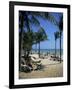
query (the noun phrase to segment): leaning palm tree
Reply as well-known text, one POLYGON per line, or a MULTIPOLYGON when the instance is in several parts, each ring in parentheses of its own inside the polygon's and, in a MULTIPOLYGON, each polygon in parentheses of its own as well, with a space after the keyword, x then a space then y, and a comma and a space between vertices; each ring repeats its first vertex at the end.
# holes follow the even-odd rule
MULTIPOLYGON (((26 35, 24 34, 27 34, 24 32, 27 32, 27 33, 30 32, 30 23, 34 24, 38 26, 39 25, 39 21, 38 23, 37 19, 34 19, 36 18, 32 15, 29 19, 28 15, 29 17, 30 13, 31 12, 27 12, 21 11, 19 13, 19 31, 20 29, 19 34, 19 71, 20 69, 20 64, 21 66, 20 60, 21 62, 20 58, 21 60, 21 53, 22 39, 22 34, 26 35), (24 30, 25 27, 27 30, 27 31, 24 30)), ((28 40, 28 39, 27 38, 27 40, 28 40)), ((27 49, 27 51, 28 51, 28 50, 27 49)))
POLYGON ((63 30, 63 14, 60 18, 59 24, 59 28, 60 36, 60 64, 61 62, 61 38, 63 30))
POLYGON ((37 38, 38 38, 37 42, 39 43, 39 53, 38 51, 39 55, 39 59, 40 57, 40 42, 43 41, 47 40, 47 36, 45 31, 41 26, 38 32, 37 38))
POLYGON ((54 34, 55 40, 55 58, 56 56, 56 44, 57 40, 59 37, 59 32, 55 32, 54 34))

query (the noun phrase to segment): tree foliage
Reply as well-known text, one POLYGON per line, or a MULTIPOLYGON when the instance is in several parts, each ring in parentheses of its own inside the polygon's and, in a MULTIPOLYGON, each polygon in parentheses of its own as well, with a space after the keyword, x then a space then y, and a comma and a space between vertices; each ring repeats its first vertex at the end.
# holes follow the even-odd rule
POLYGON ((24 55, 26 55, 28 57, 33 44, 40 43, 42 41, 47 40, 47 36, 44 29, 42 28, 38 19, 36 18, 40 18, 39 17, 50 21, 54 24, 56 25, 57 23, 55 19, 51 14, 52 13, 46 12, 37 12, 23 11, 19 11, 19 63, 20 61, 21 55, 21 51, 22 47, 24 51, 24 55), (37 31, 39 32, 34 32, 32 29, 31 25, 35 25, 36 26, 41 28, 37 31))

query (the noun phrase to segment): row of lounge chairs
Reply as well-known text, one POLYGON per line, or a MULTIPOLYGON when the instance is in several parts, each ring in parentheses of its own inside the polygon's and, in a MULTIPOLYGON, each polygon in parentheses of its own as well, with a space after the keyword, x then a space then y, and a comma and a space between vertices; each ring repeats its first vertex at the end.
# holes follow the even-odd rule
POLYGON ((63 61, 59 56, 51 55, 50 58, 50 60, 57 61, 61 61, 59 60, 63 61))

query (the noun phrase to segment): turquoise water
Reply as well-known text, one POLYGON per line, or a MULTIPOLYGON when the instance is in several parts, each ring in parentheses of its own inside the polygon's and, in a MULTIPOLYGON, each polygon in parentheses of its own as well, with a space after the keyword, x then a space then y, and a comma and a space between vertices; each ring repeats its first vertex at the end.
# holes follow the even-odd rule
MULTIPOLYGON (((41 54, 45 53, 43 54, 48 54, 46 53, 51 54, 55 54, 55 49, 41 49, 40 52, 41 54)), ((60 56, 60 49, 57 49, 56 51, 56 55, 60 56)), ((32 50, 33 53, 38 53, 38 48, 37 50, 33 49, 32 50)), ((63 55, 63 48, 61 51, 61 55, 63 55)))

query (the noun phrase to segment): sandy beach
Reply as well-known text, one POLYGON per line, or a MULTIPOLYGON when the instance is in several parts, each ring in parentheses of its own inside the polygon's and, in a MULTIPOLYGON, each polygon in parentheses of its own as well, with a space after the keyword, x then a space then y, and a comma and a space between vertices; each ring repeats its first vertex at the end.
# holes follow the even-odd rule
POLYGON ((55 61, 51 59, 50 55, 48 55, 45 59, 39 58, 38 57, 38 55, 36 54, 34 54, 30 56, 33 57, 33 56, 37 58, 42 61, 40 62, 43 67, 42 69, 38 70, 34 70, 30 72, 27 73, 23 72, 19 72, 19 78, 22 79, 26 79, 29 78, 27 79, 32 78, 43 78, 50 77, 48 78, 53 77, 62 77, 63 75, 63 62, 60 63, 59 61, 55 61))

